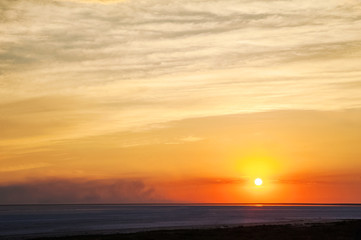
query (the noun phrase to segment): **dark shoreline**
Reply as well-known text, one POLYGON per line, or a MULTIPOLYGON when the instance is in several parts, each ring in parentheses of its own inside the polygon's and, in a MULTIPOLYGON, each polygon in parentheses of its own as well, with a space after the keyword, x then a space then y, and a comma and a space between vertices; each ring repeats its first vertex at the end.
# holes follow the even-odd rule
POLYGON ((59 240, 141 240, 243 240, 253 240, 257 239, 262 240, 285 240, 294 239, 298 240, 304 239, 339 240, 344 239, 361 240, 361 220, 342 220, 344 221, 325 222, 311 223, 313 222, 276 224, 248 226, 228 226, 209 228, 178 229, 168 230, 154 230, 131 233, 121 233, 89 235, 67 236, 55 237, 25 238, 35 240, 48 240, 52 239, 59 240))

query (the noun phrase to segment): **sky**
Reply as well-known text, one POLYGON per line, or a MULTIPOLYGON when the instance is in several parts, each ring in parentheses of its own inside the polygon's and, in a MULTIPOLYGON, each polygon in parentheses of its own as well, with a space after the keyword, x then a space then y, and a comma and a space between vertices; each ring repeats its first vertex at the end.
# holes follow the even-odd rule
POLYGON ((324 203, 361 203, 361 0, 331 0, 327 1, 301 0, 103 0, 0 0, 0 204, 35 203, 255 203, 263 202, 324 203), (253 182, 256 177, 262 178, 263 186, 255 186, 253 182))

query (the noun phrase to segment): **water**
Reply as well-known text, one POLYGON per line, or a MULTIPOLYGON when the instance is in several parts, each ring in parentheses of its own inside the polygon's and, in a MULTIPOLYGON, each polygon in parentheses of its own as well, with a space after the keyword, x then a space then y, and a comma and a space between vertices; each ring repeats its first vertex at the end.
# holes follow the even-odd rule
POLYGON ((212 226, 257 223, 273 223, 286 221, 309 220, 361 219, 361 205, 306 205, 302 206, 288 205, 281 206, 271 205, 253 205, 217 206, 203 205, 199 206, 183 205, 174 206, 168 205, 22 205, 14 206, 0 206, 0 238, 6 236, 23 236, 30 235, 35 236, 46 235, 51 236, 56 235, 79 234, 101 232, 114 232, 135 231, 147 229, 190 227, 212 226))

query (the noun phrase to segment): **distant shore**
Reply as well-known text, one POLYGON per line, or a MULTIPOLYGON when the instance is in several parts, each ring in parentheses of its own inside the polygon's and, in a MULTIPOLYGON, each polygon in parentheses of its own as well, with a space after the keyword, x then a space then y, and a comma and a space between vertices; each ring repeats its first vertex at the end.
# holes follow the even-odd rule
POLYGON ((361 240, 361 220, 338 220, 334 221, 317 222, 313 221, 302 221, 273 224, 230 226, 223 226, 204 228, 170 229, 145 231, 129 233, 104 233, 78 235, 74 236, 48 237, 35 238, 29 236, 24 239, 41 240, 48 240, 52 239, 61 240, 244 240, 250 240, 254 239, 267 240, 312 239, 330 240, 343 239, 361 240))

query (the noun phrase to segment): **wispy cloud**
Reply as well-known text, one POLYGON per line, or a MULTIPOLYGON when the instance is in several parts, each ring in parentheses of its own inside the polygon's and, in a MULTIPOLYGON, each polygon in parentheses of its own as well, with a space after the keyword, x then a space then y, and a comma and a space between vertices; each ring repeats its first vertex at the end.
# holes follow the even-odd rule
POLYGON ((193 178, 182 180, 181 183, 183 185, 206 185, 204 186, 211 185, 215 185, 232 184, 236 184, 240 185, 244 184, 247 180, 246 178, 226 178, 222 177, 216 178, 217 177, 209 178, 193 178))
POLYGON ((96 4, 109 1, 90 1, 94 4, 86 4, 82 1, 19 1, 2 1, 1 8, 3 18, 0 25, 1 91, 1 100, 7 102, 30 99, 42 95, 57 95, 65 93, 98 103, 103 106, 101 112, 108 124, 97 130, 104 132, 132 128, 161 122, 194 117, 290 108, 303 109, 336 109, 360 106, 360 99, 356 89, 344 87, 341 92, 335 83, 358 82, 361 73, 358 69, 360 45, 360 3, 356 1, 329 1, 325 3, 310 1, 219 1, 215 0, 201 1, 110 1, 114 4, 96 4))
POLYGON ((203 138, 192 136, 189 136, 182 138, 179 140, 186 142, 196 142, 202 140, 203 138))
POLYGON ((13 172, 17 171, 33 169, 38 168, 47 167, 51 164, 45 163, 31 163, 29 164, 24 164, 16 165, 5 167, 0 167, 0 172, 13 172))

